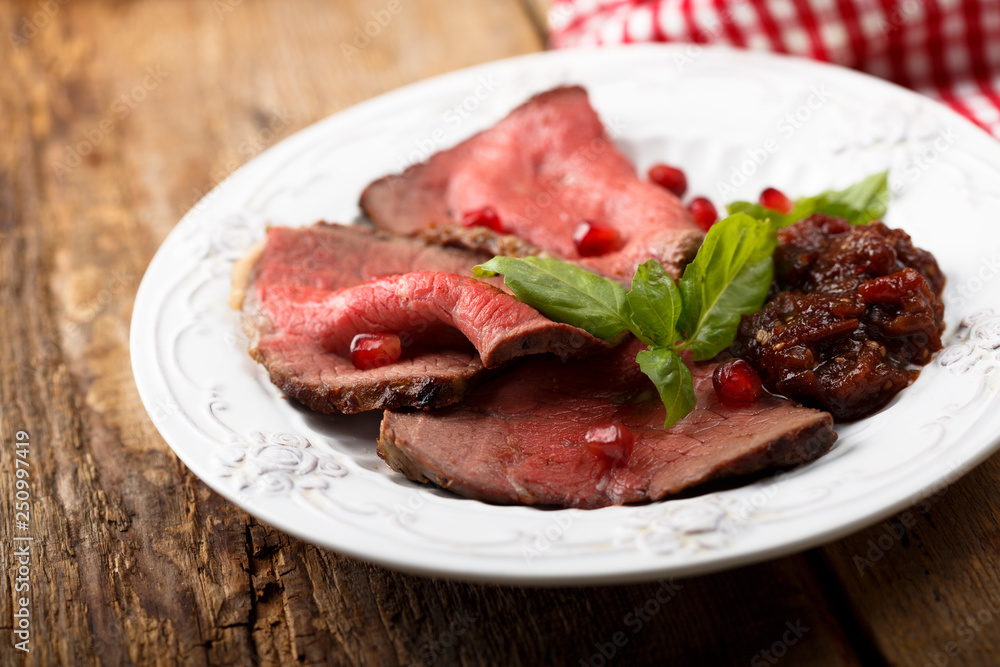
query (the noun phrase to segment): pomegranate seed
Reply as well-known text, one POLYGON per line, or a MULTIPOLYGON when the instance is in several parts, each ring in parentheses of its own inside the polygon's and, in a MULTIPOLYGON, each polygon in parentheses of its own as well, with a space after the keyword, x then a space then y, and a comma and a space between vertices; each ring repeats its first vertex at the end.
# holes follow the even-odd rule
POLYGON ((362 333, 356 335, 352 340, 350 348, 351 361, 354 366, 361 370, 369 370, 395 363, 400 358, 402 349, 400 337, 394 334, 382 333, 362 333))
POLYGON ((661 163, 652 166, 648 171, 648 179, 657 185, 672 192, 679 197, 683 196, 687 188, 687 181, 685 173, 680 169, 661 163))
POLYGON ((711 201, 703 197, 697 197, 690 202, 688 206, 688 210, 693 220, 699 228, 707 232, 718 220, 718 213, 711 201))
POLYGON ((461 222, 463 226, 468 227, 478 226, 487 228, 495 232, 500 233, 504 232, 502 222, 495 208, 491 206, 487 206, 482 208, 465 212, 462 217, 461 222))
POLYGON ((590 428, 585 435, 585 447, 587 451, 597 456, 601 462, 610 467, 618 463, 624 463, 632 453, 634 442, 633 434, 623 425, 615 423, 610 423, 590 428))
POLYGON ((761 379, 756 371, 747 361, 738 358, 728 360, 717 367, 713 375, 713 385, 718 398, 724 405, 733 406, 741 406, 753 404, 761 396, 762 390, 761 379))
POLYGON ((583 221, 576 228, 573 235, 573 239, 579 254, 583 257, 590 257, 603 255, 618 249, 621 244, 621 238, 618 231, 604 224, 587 221, 583 221))
POLYGON ((759 203, 766 208, 776 211, 784 215, 790 214, 794 207, 794 202, 783 193, 775 188, 767 188, 760 194, 759 203))

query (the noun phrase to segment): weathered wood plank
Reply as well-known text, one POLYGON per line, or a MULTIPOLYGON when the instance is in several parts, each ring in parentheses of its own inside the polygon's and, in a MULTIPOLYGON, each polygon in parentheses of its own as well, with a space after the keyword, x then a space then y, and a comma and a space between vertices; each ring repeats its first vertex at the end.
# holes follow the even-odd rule
POLYGON ((265 577, 288 596, 290 591, 310 590, 315 597, 308 605, 316 635, 309 638, 309 647, 331 647, 349 663, 503 665, 566 664, 658 664, 668 663, 733 664, 765 659, 761 652, 775 648, 793 664, 861 665, 822 598, 804 558, 793 558, 689 580, 600 588, 538 589, 461 584, 408 576, 304 545, 269 528, 254 525, 251 532, 255 551, 259 543, 281 555, 278 578, 265 577), (352 631, 359 635, 356 643, 347 639, 352 631), (344 622, 352 624, 352 630, 341 630, 344 622))
MULTIPOLYGON (((301 557, 302 544, 289 557, 266 549, 251 551, 251 520, 194 479, 154 432, 132 384, 127 341, 130 310, 138 280, 155 249, 183 212, 227 173, 282 136, 357 101, 430 74, 540 47, 519 7, 489 2, 457 6, 442 14, 408 2, 356 57, 348 58, 340 46, 384 4, 231 2, 218 3, 52 3, 51 12, 32 1, 0 5, 0 34, 6 36, 0 98, 5 139, 0 148, 0 215, 2 219, 2 397, 4 446, 20 428, 30 431, 34 468, 32 615, 35 634, 29 664, 242 662, 255 654, 290 661, 296 652, 309 655, 310 608, 297 603, 311 596, 269 583, 267 574, 301 557), (441 33, 440 18, 455 37, 404 57, 392 51, 422 31, 441 33), (470 31, 505 24, 471 49, 470 31)), ((2 476, 4 535, 12 522, 13 478, 2 476)), ((4 609, 10 609, 12 575, 0 585, 4 609)), ((0 545, 6 573, 13 575, 11 544, 0 545)), ((340 639, 353 635, 353 620, 341 627, 340 639)), ((1 455, 5 471, 12 467, 7 446, 1 455)), ((10 631, 12 615, 4 613, 0 623, 10 631)), ((13 651, 5 633, 2 656, 13 651)))
POLYGON ((823 548, 823 554, 851 603, 852 610, 867 635, 893 665, 995 665, 1000 657, 1000 530, 998 526, 1000 507, 996 492, 1000 478, 1000 455, 996 455, 948 488, 942 488, 922 502, 877 525, 823 548))
POLYGON ((529 16, 529 19, 544 42, 547 41, 548 25, 547 17, 550 4, 550 0, 520 0, 529 16))
MULTIPOLYGON (((209 2, 64 3, 31 32, 38 2, 0 3, 0 35, 25 33, 23 43, 12 44, 0 82, 0 114, 6 139, 0 143, 0 440, 0 516, 5 532, 12 521, 11 443, 18 428, 30 431, 33 472, 33 645, 27 664, 325 664, 598 664, 619 631, 626 640, 606 662, 748 662, 784 639, 788 623, 808 628, 787 649, 791 664, 859 664, 836 607, 828 603, 807 558, 797 557, 691 580, 637 628, 636 608, 655 600, 660 584, 599 588, 536 590, 434 581, 401 574, 307 545, 258 523, 195 479, 158 437, 139 401, 128 361, 128 322, 139 278, 163 237, 200 196, 261 149, 315 120, 386 90, 454 68, 541 49, 541 34, 521 1, 401 2, 401 12, 385 17, 389 2, 279 2, 225 0, 209 2), (367 42, 358 36, 372 20, 379 24, 367 42)), ((0 579, 0 629, 11 630, 12 544, 4 539, 0 553, 7 577, 0 579)), ((890 621, 864 628, 892 642, 890 621)), ((1 642, 0 663, 12 654, 9 642, 1 642)), ((887 576, 886 587, 914 586, 887 576)), ((874 641, 888 655, 898 654, 888 643, 874 641)), ((848 587, 853 599, 866 600, 864 592, 848 587)), ((950 570, 941 581, 963 576, 950 570)))

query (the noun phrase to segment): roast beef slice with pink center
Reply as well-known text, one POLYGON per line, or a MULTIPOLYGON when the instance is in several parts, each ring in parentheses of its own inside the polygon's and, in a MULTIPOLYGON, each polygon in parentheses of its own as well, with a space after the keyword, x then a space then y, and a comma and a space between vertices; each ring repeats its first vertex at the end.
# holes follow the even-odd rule
POLYGON ((633 358, 642 345, 635 342, 596 358, 566 363, 540 358, 521 362, 516 369, 470 392, 463 404, 427 412, 387 411, 382 422, 378 453, 394 468, 415 481, 429 481, 464 496, 492 502, 587 508, 660 499, 707 481, 806 462, 826 453, 836 438, 830 415, 766 394, 750 407, 731 407, 720 404, 712 386, 713 363, 691 364, 698 404, 692 412, 669 429, 663 429, 665 411, 652 383, 642 374, 633 358), (589 428, 610 423, 625 425, 635 437, 634 449, 626 461, 611 464, 584 445, 589 428))
POLYGON ((638 178, 634 167, 614 145, 582 87, 562 87, 531 98, 495 126, 396 175, 385 177, 369 185, 361 196, 361 206, 380 230, 411 236, 437 227, 460 224, 463 213, 490 206, 498 212, 506 233, 518 236, 525 244, 475 243, 490 233, 447 235, 451 244, 467 242, 476 249, 489 251, 501 247, 535 247, 627 284, 637 265, 650 258, 659 260, 676 279, 704 238, 673 193, 638 178), (614 227, 623 239, 619 249, 598 257, 580 257, 572 236, 582 220, 614 227))
POLYGON ((419 271, 374 279, 353 287, 332 291, 295 287, 268 290, 267 300, 262 302, 273 327, 288 334, 303 335, 318 341, 331 353, 349 357, 352 338, 361 333, 393 333, 400 335, 405 349, 411 346, 423 348, 460 345, 467 340, 476 349, 484 365, 490 368, 524 355, 547 352, 563 356, 588 356, 611 346, 581 329, 549 320, 536 310, 497 288, 468 276, 432 271, 419 271))
POLYGON ((322 224, 306 229, 271 228, 264 249, 248 258, 253 268, 239 267, 233 274, 244 278, 234 280, 234 292, 242 301, 244 329, 250 338, 250 354, 267 368, 274 384, 307 406, 321 412, 349 412, 400 406, 430 407, 448 405, 460 399, 469 388, 483 379, 486 369, 527 353, 552 352, 563 355, 588 354, 610 347, 582 330, 553 322, 497 288, 454 272, 467 272, 484 257, 465 251, 432 246, 412 239, 386 238, 363 229, 322 224), (372 370, 357 370, 349 359, 349 345, 355 333, 398 333, 405 345, 403 358, 395 364, 372 370))

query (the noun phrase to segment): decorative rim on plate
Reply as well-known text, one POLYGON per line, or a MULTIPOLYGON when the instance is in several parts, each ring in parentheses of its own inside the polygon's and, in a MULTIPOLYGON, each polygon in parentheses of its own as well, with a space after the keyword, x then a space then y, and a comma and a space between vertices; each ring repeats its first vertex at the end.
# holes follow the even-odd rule
POLYGON ((693 60, 683 46, 646 45, 614 49, 541 53, 482 65, 414 84, 343 111, 292 136, 245 165, 194 207, 173 230, 150 264, 137 295, 131 330, 132 365, 141 398, 156 427, 181 459, 209 486, 263 521, 313 543, 411 572, 473 580, 543 584, 615 582, 695 574, 762 560, 826 542, 875 522, 956 480, 1000 446, 1000 314, 990 306, 1000 302, 999 229, 1000 145, 966 120, 926 98, 854 71, 781 56, 709 47, 693 60), (841 186, 888 166, 895 197, 886 223, 907 229, 917 244, 934 252, 949 280, 945 296, 948 346, 888 408, 868 419, 838 427, 839 440, 833 451, 813 463, 739 488, 651 504, 584 511, 492 506, 412 483, 387 468, 375 455, 378 416, 325 416, 311 413, 280 394, 246 353, 236 314, 226 306, 231 264, 261 237, 267 226, 355 220, 358 194, 369 181, 420 160, 489 126, 535 92, 571 82, 584 85, 619 145, 642 168, 661 160, 685 165, 693 191, 721 202, 752 197, 769 184, 797 194, 841 186))

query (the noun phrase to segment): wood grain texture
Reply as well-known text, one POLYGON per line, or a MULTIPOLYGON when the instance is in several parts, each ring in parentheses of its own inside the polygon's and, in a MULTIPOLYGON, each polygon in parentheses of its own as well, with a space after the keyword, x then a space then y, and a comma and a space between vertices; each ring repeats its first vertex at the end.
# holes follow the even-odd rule
MULTIPOLYGON (((153 253, 182 214, 233 169, 288 134, 361 100, 444 71, 543 48, 537 3, 518 0, 410 1, 364 45, 357 32, 389 3, 379 0, 344 2, 243 0, 110 2, 80 0, 68 3, 0 2, 0 130, 0 500, 0 664, 63 665, 124 664, 443 664, 773 664, 760 653, 783 641, 791 626, 808 629, 781 650, 783 664, 918 664, 962 630, 958 624, 997 598, 996 458, 954 486, 876 566, 859 575, 851 559, 880 529, 874 528, 816 552, 681 582, 668 603, 655 602, 662 583, 599 588, 530 589, 457 583, 408 576, 305 544, 260 523, 207 488, 184 467, 157 434, 134 389, 128 355, 129 320, 138 282, 153 253), (32 495, 31 654, 15 652, 10 642, 16 569, 13 551, 13 441, 17 430, 29 431, 32 495), (603 659, 618 632, 627 642, 603 659)), ((961 657, 997 661, 997 621, 963 644, 961 657)))
POLYGON ((543 43, 547 41, 548 26, 547 25, 547 17, 550 4, 550 0, 520 0, 528 16, 528 19, 535 29, 543 43))
POLYGON ((824 548, 822 555, 836 575, 837 586, 842 587, 863 631, 892 665, 987 665, 1000 663, 1000 541, 998 485, 1000 478, 1000 456, 995 456, 950 486, 939 488, 925 500, 879 524, 824 548))

